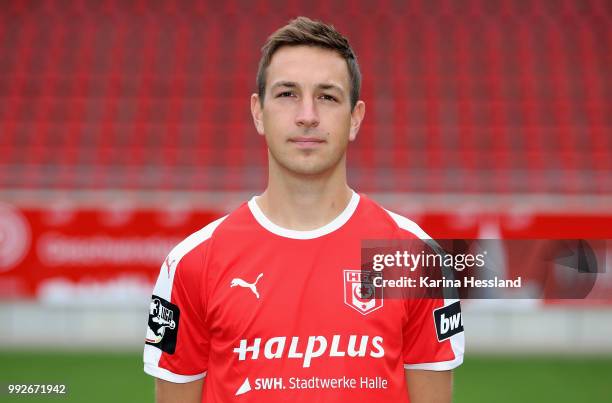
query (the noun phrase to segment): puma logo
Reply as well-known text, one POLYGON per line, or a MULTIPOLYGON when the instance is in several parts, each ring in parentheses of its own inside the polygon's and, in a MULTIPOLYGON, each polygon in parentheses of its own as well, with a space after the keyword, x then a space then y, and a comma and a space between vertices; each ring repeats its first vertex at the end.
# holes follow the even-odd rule
POLYGON ((249 288, 255 295, 257 299, 261 298, 257 290, 256 285, 257 283, 263 275, 263 273, 260 273, 257 277, 257 278, 254 283, 249 283, 239 278, 234 278, 231 282, 230 288, 231 287, 239 286, 245 288, 249 288))
POLYGON ((164 265, 166 266, 168 275, 168 278, 170 278, 171 271, 171 267, 174 263, 177 260, 175 259, 170 260, 170 256, 168 256, 165 260, 164 265))

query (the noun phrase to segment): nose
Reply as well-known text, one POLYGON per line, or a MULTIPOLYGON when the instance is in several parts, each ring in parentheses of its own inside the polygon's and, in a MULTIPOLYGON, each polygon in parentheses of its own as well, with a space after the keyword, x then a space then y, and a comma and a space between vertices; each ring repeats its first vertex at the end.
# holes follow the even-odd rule
POLYGON ((310 99, 305 96, 300 104, 297 112, 295 121, 298 126, 307 127, 314 127, 318 126, 319 122, 319 118, 315 103, 310 99))

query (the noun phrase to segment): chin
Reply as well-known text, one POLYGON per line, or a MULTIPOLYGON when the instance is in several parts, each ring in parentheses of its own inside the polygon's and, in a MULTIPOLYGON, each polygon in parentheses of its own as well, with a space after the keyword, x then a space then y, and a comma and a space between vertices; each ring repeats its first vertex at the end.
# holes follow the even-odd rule
POLYGON ((303 175, 311 175, 313 176, 322 174, 328 171, 330 167, 326 166, 306 164, 292 164, 286 167, 290 171, 296 174, 303 175))
POLYGON ((294 174, 303 175, 318 175, 323 173, 329 170, 333 165, 320 160, 310 159, 311 160, 296 158, 292 159, 288 158, 286 159, 276 159, 276 164, 283 169, 294 174))
POLYGON ((338 164, 341 161, 342 157, 332 156, 327 155, 324 159, 322 155, 311 155, 307 157, 292 155, 282 155, 281 158, 276 158, 272 155, 277 165, 290 172, 297 175, 302 175, 315 176, 324 174, 333 170, 338 164))

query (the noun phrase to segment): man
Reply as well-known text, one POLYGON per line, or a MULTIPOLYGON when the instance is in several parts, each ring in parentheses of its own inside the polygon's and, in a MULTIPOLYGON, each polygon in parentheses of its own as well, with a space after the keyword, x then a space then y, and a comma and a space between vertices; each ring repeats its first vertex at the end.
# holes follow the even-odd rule
POLYGON ((264 47, 257 79, 258 93, 251 96, 251 109, 255 127, 268 145, 269 176, 266 190, 231 213, 188 237, 172 250, 162 267, 153 293, 144 355, 145 371, 156 377, 157 402, 280 401, 372 401, 451 402, 451 370, 463 361, 463 333, 440 339, 433 313, 454 301, 423 299, 406 301, 368 299, 361 288, 352 288, 361 266, 361 241, 368 239, 428 239, 427 235, 412 221, 387 211, 348 187, 346 177, 346 148, 356 137, 365 113, 365 103, 359 99, 360 71, 348 41, 330 26, 301 17, 271 35, 264 47))

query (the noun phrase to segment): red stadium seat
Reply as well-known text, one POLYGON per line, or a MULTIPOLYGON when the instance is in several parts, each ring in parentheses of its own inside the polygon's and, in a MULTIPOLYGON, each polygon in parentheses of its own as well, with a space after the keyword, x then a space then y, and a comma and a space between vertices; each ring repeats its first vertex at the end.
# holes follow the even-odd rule
POLYGON ((364 77, 363 96, 367 104, 366 122, 349 156, 351 183, 366 192, 513 193, 612 194, 612 56, 612 8, 609 1, 466 1, 458 3, 446 1, 356 1, 346 8, 321 0, 315 0, 306 10, 297 3, 235 1, 221 3, 197 1, 154 2, 92 1, 83 0, 70 3, 10 1, 0 12, 0 185, 5 189, 111 189, 224 190, 261 189, 265 181, 265 155, 263 139, 252 128, 248 107, 254 84, 260 46, 271 31, 299 13, 330 21, 350 38, 360 58, 364 77))

